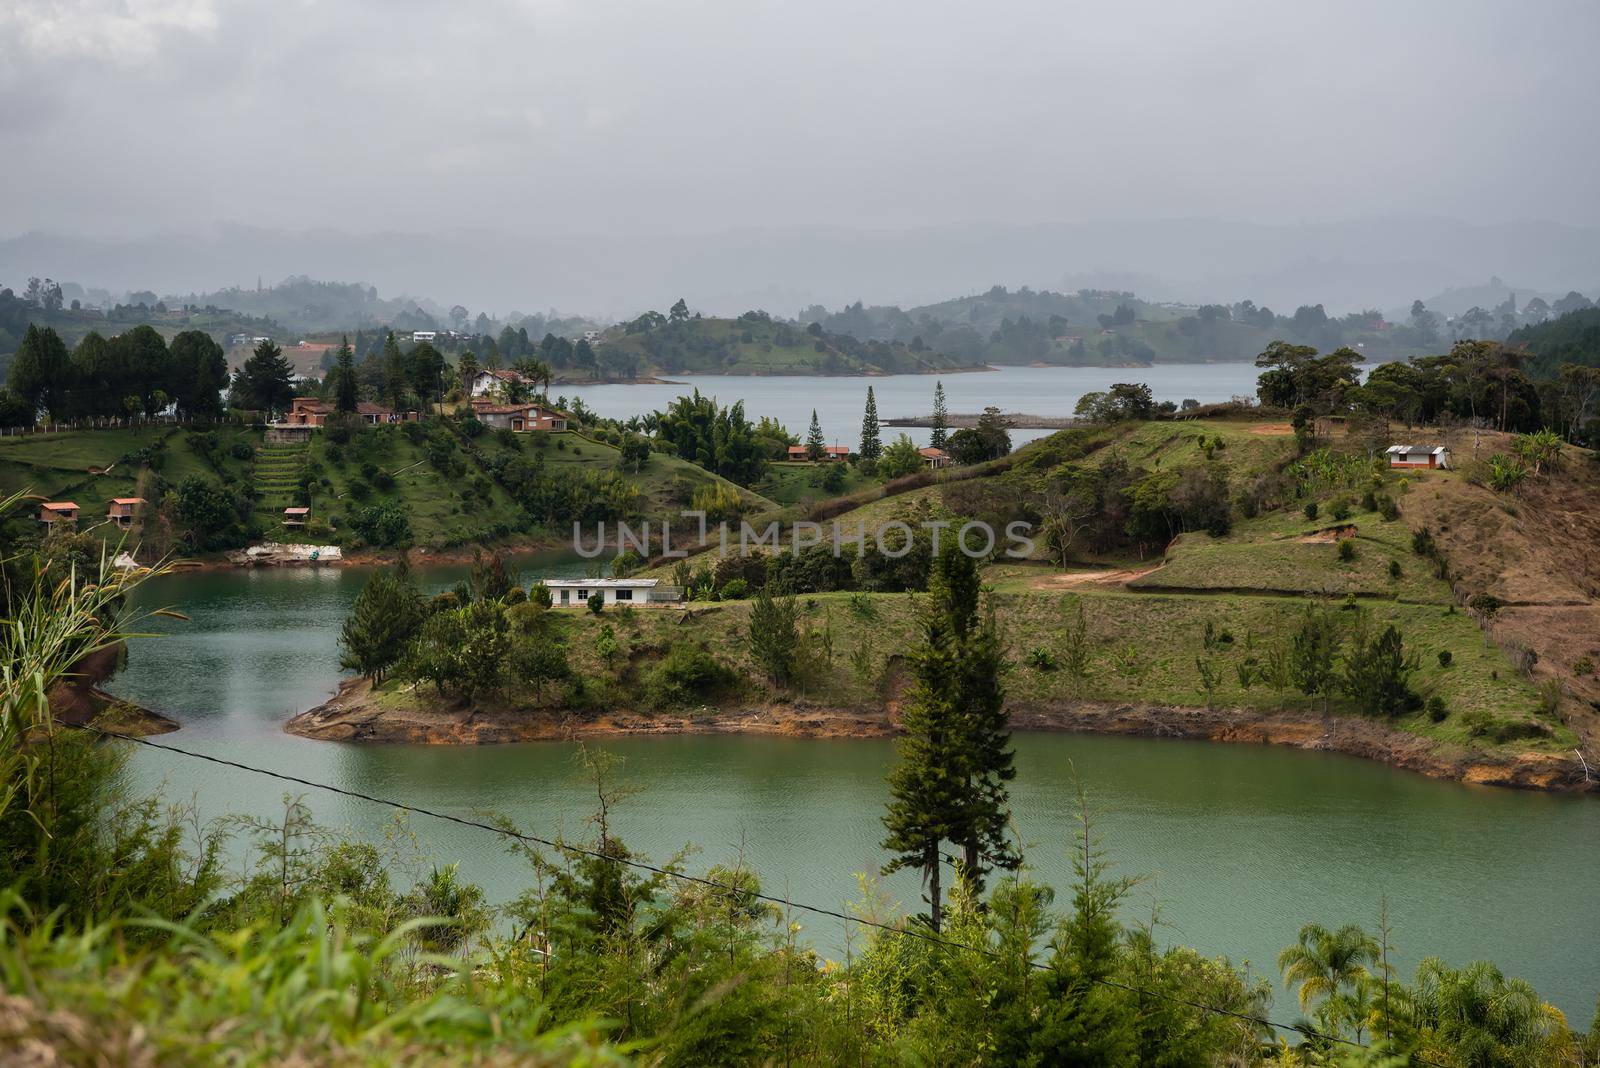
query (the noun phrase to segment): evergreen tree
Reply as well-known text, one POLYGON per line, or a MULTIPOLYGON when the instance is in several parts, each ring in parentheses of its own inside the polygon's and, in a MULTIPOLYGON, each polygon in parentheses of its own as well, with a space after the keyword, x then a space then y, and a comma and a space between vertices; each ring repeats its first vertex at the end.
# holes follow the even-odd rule
POLYGON ((1327 703, 1335 684, 1335 659, 1338 647, 1337 623, 1331 613, 1321 606, 1307 605, 1299 627, 1291 638, 1289 654, 1289 672, 1294 685, 1309 698, 1322 694, 1327 703))
POLYGON ((511 584, 500 555, 494 552, 484 554, 475 546, 473 553, 473 561, 469 576, 469 588, 474 601, 501 601, 510 592, 511 584))
POLYGON ((786 686, 793 674, 795 656, 799 641, 796 600, 792 595, 775 598, 769 588, 764 586, 758 593, 750 615, 748 635, 751 657, 763 668, 774 686, 786 686))
POLYGON ((389 331, 382 347, 384 395, 389 405, 396 410, 402 409, 409 384, 405 360, 393 331, 389 331))
POLYGON ((188 330, 175 335, 169 347, 169 358, 172 368, 173 396, 181 416, 191 419, 213 420, 220 417, 222 410, 222 390, 227 387, 229 378, 225 355, 221 347, 204 331, 188 330))
POLYGON ((932 425, 930 442, 933 447, 943 449, 946 445, 948 426, 948 416, 944 391, 940 381, 936 381, 933 402, 932 425))
POLYGON ((357 598, 341 629, 340 646, 340 667, 357 671, 376 683, 381 683, 385 674, 403 655, 421 622, 423 611, 420 597, 404 576, 386 568, 373 573, 357 598))
POLYGON ((858 454, 862 460, 874 462, 880 457, 883 448, 880 439, 880 429, 873 387, 868 386, 867 396, 862 428, 861 440, 858 454))
POLYGON ((967 787, 960 832, 955 839, 962 849, 962 876, 973 893, 980 893, 986 874, 993 868, 1016 869, 1022 860, 1006 834, 1009 815, 1008 782, 1015 777, 1014 753, 1010 748, 1009 717, 1004 707, 1004 652, 993 612, 980 609, 980 585, 975 563, 952 538, 943 545, 930 575, 928 611, 940 614, 950 623, 955 667, 953 705, 962 716, 961 756, 966 764, 967 787))
POLYGON ((12 360, 8 375, 8 387, 36 410, 41 408, 54 414, 63 414, 70 382, 71 367, 69 354, 64 344, 53 328, 29 324, 21 344, 12 360))
POLYGON ((806 444, 806 455, 807 459, 814 462, 822 460, 826 456, 825 441, 816 410, 813 408, 806 444))
POLYGON ((278 345, 268 339, 258 343, 235 377, 233 404, 243 408, 270 412, 286 410, 291 404, 294 396, 293 368, 278 345))
POLYGON ((341 414, 353 414, 358 410, 359 398, 358 383, 354 369, 352 352, 347 337, 342 339, 337 358, 336 409, 341 414))

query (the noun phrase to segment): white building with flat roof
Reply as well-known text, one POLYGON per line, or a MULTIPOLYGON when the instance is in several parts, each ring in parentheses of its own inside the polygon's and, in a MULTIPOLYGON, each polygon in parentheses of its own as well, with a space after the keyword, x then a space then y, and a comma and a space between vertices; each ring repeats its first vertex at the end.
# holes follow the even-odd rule
POLYGON ((602 597, 605 604, 638 604, 676 602, 682 597, 677 587, 661 587, 659 579, 643 578, 562 579, 545 579, 543 583, 551 593, 552 605, 556 607, 586 605, 590 598, 597 596, 602 597))

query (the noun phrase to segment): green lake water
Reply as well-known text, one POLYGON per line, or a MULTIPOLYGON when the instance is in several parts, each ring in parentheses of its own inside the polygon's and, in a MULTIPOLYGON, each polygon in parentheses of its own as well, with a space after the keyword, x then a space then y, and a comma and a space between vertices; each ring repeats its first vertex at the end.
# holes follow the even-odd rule
MULTIPOLYGON (((1075 814, 1074 773, 1089 793, 1106 847, 1121 872, 1149 876, 1130 901, 1139 913, 1159 901, 1169 939, 1276 976, 1271 962, 1304 922, 1375 924, 1386 897, 1400 962, 1407 973, 1424 954, 1459 963, 1482 957, 1528 979, 1578 1026, 1588 1026, 1600 985, 1600 801, 1441 783, 1353 758, 1272 748, 1144 739, 1030 733, 1018 737, 1014 809, 1036 875, 1060 887, 1071 877, 1066 852, 1075 814)), ((592 795, 576 773, 572 744, 537 743, 490 747, 360 746, 303 740, 281 732, 287 717, 328 697, 338 677, 336 639, 345 611, 367 576, 360 568, 193 573, 153 583, 141 596, 188 613, 189 622, 156 621, 161 636, 136 640, 112 690, 181 720, 184 730, 159 740, 343 787, 466 816, 490 810, 506 814, 531 833, 583 835, 592 795)), ((890 742, 878 740, 799 740, 752 737, 621 738, 603 745, 625 758, 623 777, 637 790, 616 815, 627 845, 658 859, 689 843, 699 846, 691 871, 743 854, 769 891, 836 908, 856 894, 856 873, 877 868, 890 742)), ((283 783, 139 747, 131 764, 136 788, 197 800, 203 812, 270 815, 281 806, 283 783)), ((438 862, 453 862, 502 901, 523 885, 523 873, 493 834, 416 816, 411 823, 438 862)), ((357 836, 378 836, 391 814, 377 806, 310 790, 305 798, 326 826, 357 836)), ((843 953, 840 924, 801 916, 807 935, 826 955, 843 953)), ((525 582, 535 574, 582 574, 580 565, 548 558, 521 561, 525 582)), ((917 880, 902 873, 886 883, 897 899, 916 905, 917 880)), ((430 589, 453 585, 464 571, 440 567, 420 572, 430 589)), ((1279 994, 1277 1011, 1293 1015, 1293 995, 1279 994)))

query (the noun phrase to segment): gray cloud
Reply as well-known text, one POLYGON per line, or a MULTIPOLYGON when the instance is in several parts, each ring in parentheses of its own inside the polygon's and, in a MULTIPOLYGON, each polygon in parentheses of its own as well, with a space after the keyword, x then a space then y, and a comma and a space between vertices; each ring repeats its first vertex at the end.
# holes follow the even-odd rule
MULTIPOLYGON (((1204 218, 1293 225, 1397 214, 1451 216, 1481 224, 1532 218, 1600 225, 1593 178, 1600 155, 1590 129, 1600 73, 1588 54, 1600 33, 1600 9, 1588 2, 1236 3, 1221 6, 1162 0, 1107 5, 1020 0, 995 3, 730 0, 645 4, 571 0, 478 3, 159 0, 19 0, 0 15, 0 90, 23 105, 0 124, 6 150, 0 231, 137 235, 237 222, 276 229, 589 235, 624 249, 631 234, 691 234, 743 227, 916 228, 979 221, 1001 224, 1204 218)), ((1155 262, 1077 262, 1063 249, 1061 270, 1161 269, 1155 262)))

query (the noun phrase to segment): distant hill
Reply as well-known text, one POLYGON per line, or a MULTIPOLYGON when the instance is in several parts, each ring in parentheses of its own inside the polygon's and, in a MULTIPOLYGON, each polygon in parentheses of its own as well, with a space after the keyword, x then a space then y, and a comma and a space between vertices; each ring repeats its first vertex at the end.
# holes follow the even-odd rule
POLYGON ((1527 370, 1534 378, 1554 378, 1563 362, 1600 368, 1600 306, 1572 312, 1541 324, 1523 327, 1512 333, 1508 339, 1510 343, 1524 345, 1531 355, 1527 370))
POLYGON ((985 292, 903 310, 894 306, 864 306, 860 301, 833 313, 815 305, 802 311, 801 318, 818 322, 825 330, 878 340, 920 342, 964 362, 1009 365, 1123 366, 1167 362, 1241 361, 1255 358, 1273 339, 1286 338, 1326 350, 1349 344, 1373 358, 1395 358, 1440 350, 1439 338, 1408 324, 1392 324, 1375 311, 1330 318, 1319 304, 1295 309, 1294 314, 1279 314, 1246 300, 1234 305, 1208 305, 1197 308, 1153 303, 1126 292, 1085 289, 1072 294, 995 286, 985 292))
POLYGON ((652 312, 607 331, 599 351, 603 365, 635 363, 660 372, 746 374, 816 374, 820 375, 936 372, 976 365, 923 342, 863 338, 777 319, 762 311, 750 311, 736 319, 692 317, 675 321, 652 312))

